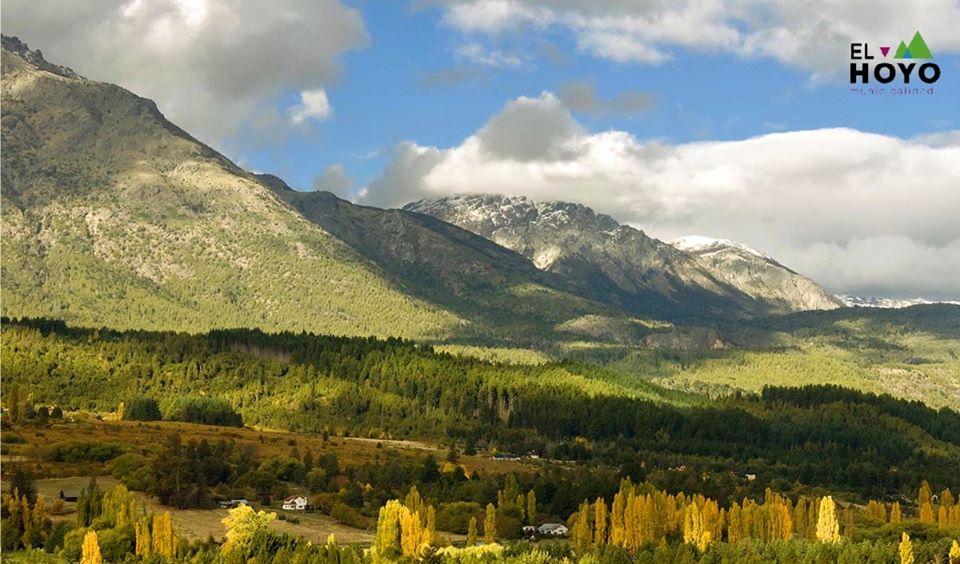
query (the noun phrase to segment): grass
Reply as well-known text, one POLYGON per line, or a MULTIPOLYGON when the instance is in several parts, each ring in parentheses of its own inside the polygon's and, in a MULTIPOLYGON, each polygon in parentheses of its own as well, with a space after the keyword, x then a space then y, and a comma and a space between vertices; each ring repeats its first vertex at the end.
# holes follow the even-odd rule
MULTIPOLYGON (((335 453, 342 465, 350 465, 392 459, 420 460, 427 454, 433 454, 441 464, 447 452, 439 445, 416 441, 381 440, 349 437, 332 437, 326 442, 322 437, 266 429, 218 427, 176 422, 134 422, 98 419, 88 414, 67 414, 72 420, 45 427, 21 426, 4 429, 5 434, 14 432, 26 442, 5 445, 9 452, 2 456, 4 480, 19 465, 26 466, 38 479, 34 480, 39 494, 52 501, 59 498, 60 489, 80 491, 94 475, 102 490, 120 483, 108 473, 108 465, 94 462, 76 463, 52 462, 42 458, 43 450, 58 442, 77 440, 120 443, 129 452, 149 453, 171 433, 181 433, 184 439, 231 440, 254 450, 257 458, 285 455, 295 446, 303 452, 309 448, 318 456, 328 452, 335 453)), ((321 513, 287 512, 280 509, 278 500, 272 507, 253 506, 297 519, 299 524, 277 519, 270 525, 273 529, 323 543, 332 533, 339 543, 370 543, 373 532, 344 525, 321 513)), ((141 492, 135 492, 148 509, 155 512, 170 511, 177 535, 189 540, 222 539, 224 528, 221 522, 228 512, 221 509, 178 509, 160 505, 156 499, 141 492)), ((460 455, 458 463, 469 473, 535 472, 532 462, 494 460, 486 455, 460 455)), ((52 516, 54 520, 69 520, 74 518, 76 503, 65 503, 63 514, 52 516)), ((4 556, 4 562, 33 562, 25 552, 4 556)), ((0 486, 6 492, 10 486, 5 480, 0 486)), ((307 494, 292 487, 291 494, 307 494)), ((449 539, 460 539, 459 535, 445 534, 449 539)))
MULTIPOLYGON (((65 478, 75 476, 104 476, 110 473, 106 464, 95 462, 52 462, 42 458, 46 448, 59 442, 83 440, 101 443, 118 443, 128 452, 149 454, 172 433, 180 433, 183 439, 235 441, 239 446, 251 449, 257 458, 288 455, 295 446, 303 453, 308 449, 317 457, 329 452, 335 453, 342 464, 355 465, 366 463, 377 463, 387 457, 409 460, 421 460, 430 453, 441 463, 446 457, 448 450, 439 445, 427 442, 332 436, 325 442, 320 434, 301 434, 284 431, 246 427, 232 428, 175 422, 140 422, 97 419, 89 414, 71 413, 65 422, 44 427, 20 426, 15 429, 16 434, 26 441, 22 444, 5 445, 7 451, 3 456, 3 474, 6 478, 14 467, 7 462, 25 464, 40 478, 65 478)), ((480 473, 529 472, 533 469, 526 463, 515 461, 498 461, 482 455, 460 455, 459 461, 468 475, 474 471, 480 473)), ((12 429, 7 427, 3 433, 10 433, 12 429)))

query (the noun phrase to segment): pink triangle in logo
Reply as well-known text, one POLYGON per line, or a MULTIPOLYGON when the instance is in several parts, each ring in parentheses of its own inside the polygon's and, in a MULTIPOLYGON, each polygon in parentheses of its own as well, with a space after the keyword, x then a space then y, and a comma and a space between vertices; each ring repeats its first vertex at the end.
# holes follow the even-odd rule
POLYGON ((886 46, 880 47, 880 49, 883 56, 886 57, 891 48, 892 47, 886 46))

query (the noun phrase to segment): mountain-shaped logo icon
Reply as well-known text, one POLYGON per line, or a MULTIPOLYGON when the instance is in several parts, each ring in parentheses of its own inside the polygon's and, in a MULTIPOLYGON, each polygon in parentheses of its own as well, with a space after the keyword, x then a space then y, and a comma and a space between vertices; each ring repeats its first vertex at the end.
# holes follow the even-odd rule
POLYGON ((933 56, 925 41, 919 31, 917 31, 908 45, 905 42, 901 41, 895 53, 895 58, 902 59, 931 59, 933 56))

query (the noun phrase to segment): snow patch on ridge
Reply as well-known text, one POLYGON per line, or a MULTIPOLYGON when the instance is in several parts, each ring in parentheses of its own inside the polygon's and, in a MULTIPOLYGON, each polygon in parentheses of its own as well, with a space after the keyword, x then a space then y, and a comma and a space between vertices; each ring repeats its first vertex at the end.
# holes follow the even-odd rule
POLYGON ((669 242, 670 245, 682 251, 693 253, 703 253, 718 252, 727 249, 735 249, 758 257, 767 260, 776 262, 772 257, 748 246, 738 242, 726 239, 719 239, 696 235, 691 235, 678 238, 669 242))

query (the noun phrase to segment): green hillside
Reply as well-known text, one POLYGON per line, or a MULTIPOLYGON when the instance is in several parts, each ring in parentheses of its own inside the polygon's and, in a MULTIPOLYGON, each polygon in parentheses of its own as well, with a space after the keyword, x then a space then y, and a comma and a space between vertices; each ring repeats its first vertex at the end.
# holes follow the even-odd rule
POLYGON ((14 53, 3 50, 3 105, 2 300, 5 314, 55 317, 86 325, 198 331, 223 326, 255 326, 270 329, 312 330, 340 334, 368 334, 434 337, 448 334, 457 323, 456 316, 399 292, 372 264, 340 241, 289 209, 267 187, 165 120, 153 103, 115 86, 41 70, 14 53))
POLYGON ((238 411, 244 423, 305 432, 347 433, 369 437, 432 438, 470 450, 479 447, 515 452, 537 451, 557 459, 595 459, 609 464, 667 466, 696 461, 719 468, 751 467, 768 480, 780 479, 876 495, 914 486, 922 477, 956 489, 960 475, 960 413, 933 409, 887 396, 872 396, 837 387, 767 388, 762 395, 707 401, 648 383, 623 381, 617 374, 582 363, 569 362, 522 365, 499 364, 434 352, 431 348, 405 341, 329 337, 286 333, 273 335, 247 330, 220 331, 205 335, 70 329, 57 322, 5 322, 2 331, 3 392, 25 398, 32 404, 57 405, 66 409, 115 410, 120 401, 130 404, 140 398, 157 398, 166 413, 190 407, 169 405, 168 397, 200 405, 221 399, 238 411), (854 461, 861 470, 848 472, 854 461))
POLYGON ((894 310, 860 308, 798 314, 718 327, 715 331, 724 347, 712 350, 681 350, 666 348, 626 351, 611 360, 612 367, 669 387, 714 394, 739 390, 757 391, 766 386, 796 386, 818 384, 835 384, 875 393, 885 393, 937 407, 944 406, 960 410, 960 306, 937 304, 894 310))

